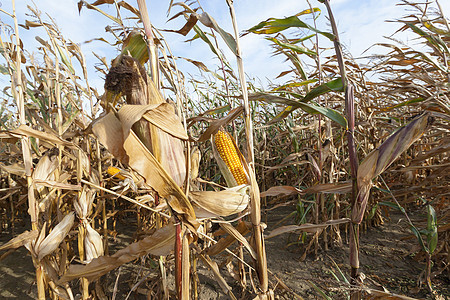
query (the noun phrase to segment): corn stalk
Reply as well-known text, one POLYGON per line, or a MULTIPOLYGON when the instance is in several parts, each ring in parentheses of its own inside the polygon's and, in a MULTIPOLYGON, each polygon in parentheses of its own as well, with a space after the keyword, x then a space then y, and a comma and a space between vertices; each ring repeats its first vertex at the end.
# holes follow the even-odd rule
MULTIPOLYGON (((19 125, 26 125, 24 99, 24 89, 22 80, 21 65, 21 57, 22 55, 20 47, 21 43, 20 41, 18 24, 15 7, 15 1, 12 0, 13 15, 16 43, 15 47, 16 51, 16 59, 14 68, 15 70, 12 77, 12 90, 14 98, 16 99, 19 116, 19 125)), ((32 173, 33 171, 29 137, 23 136, 21 139, 22 151, 27 181, 28 195, 28 210, 31 220, 32 230, 39 230, 38 223, 39 209, 34 194, 34 187, 32 183, 32 173)), ((38 292, 38 300, 45 299, 45 288, 43 268, 38 260, 33 258, 33 262, 36 269, 36 280, 38 292)))
POLYGON ((263 235, 261 223, 260 198, 259 188, 256 181, 256 176, 254 162, 254 153, 253 130, 247 87, 239 40, 239 34, 233 2, 232 0, 227 0, 231 15, 236 43, 235 55, 236 57, 239 73, 240 87, 242 93, 244 112, 244 119, 246 138, 247 158, 251 190, 250 194, 251 216, 251 220, 253 231, 254 247, 257 254, 256 263, 256 268, 261 290, 259 294, 260 299, 269 299, 273 298, 273 291, 269 290, 268 281, 268 277, 267 262, 263 235))
MULTIPOLYGON (((358 161, 354 139, 354 134, 355 118, 354 107, 353 86, 348 81, 346 73, 342 49, 335 20, 330 5, 329 0, 322 0, 327 9, 334 37, 334 44, 335 50, 345 94, 345 112, 348 122, 347 134, 348 149, 350 165, 352 184, 351 200, 350 203, 354 209, 358 192, 356 179, 357 177, 358 161)), ((350 229, 350 254, 351 276, 353 285, 357 283, 359 266, 359 223, 352 222, 350 229)), ((352 299, 360 299, 361 297, 360 292, 358 291, 352 294, 352 299)))

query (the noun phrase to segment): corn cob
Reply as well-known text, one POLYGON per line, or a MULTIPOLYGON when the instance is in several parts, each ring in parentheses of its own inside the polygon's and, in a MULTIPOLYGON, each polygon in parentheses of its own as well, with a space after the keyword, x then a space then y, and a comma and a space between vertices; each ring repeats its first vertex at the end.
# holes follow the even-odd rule
POLYGON ((214 136, 214 142, 220 156, 227 166, 236 181, 237 185, 247 184, 247 178, 241 161, 238 155, 238 151, 235 146, 229 134, 223 130, 219 130, 214 136))
POLYGON ((109 175, 114 177, 120 180, 124 180, 125 178, 124 176, 120 174, 120 169, 119 169, 115 167, 110 166, 109 168, 108 166, 107 172, 109 175))

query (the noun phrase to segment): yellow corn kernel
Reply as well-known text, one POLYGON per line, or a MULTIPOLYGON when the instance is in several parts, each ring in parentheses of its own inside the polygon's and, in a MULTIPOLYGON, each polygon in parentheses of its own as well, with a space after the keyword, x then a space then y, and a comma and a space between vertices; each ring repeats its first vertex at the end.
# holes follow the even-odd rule
POLYGON ((107 172, 110 176, 114 176, 116 178, 120 180, 124 180, 125 178, 124 176, 120 174, 120 169, 119 169, 115 167, 110 167, 112 166, 108 167, 107 172))
POLYGON ((214 136, 214 141, 217 149, 222 159, 225 163, 235 179, 238 185, 247 184, 247 178, 241 161, 238 155, 237 150, 229 134, 223 130, 219 130, 214 136))

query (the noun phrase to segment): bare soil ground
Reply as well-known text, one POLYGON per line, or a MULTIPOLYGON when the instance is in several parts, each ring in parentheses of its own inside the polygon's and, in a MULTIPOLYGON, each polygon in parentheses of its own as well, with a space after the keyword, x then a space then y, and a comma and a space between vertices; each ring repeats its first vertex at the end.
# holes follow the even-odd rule
MULTIPOLYGON (((450 299, 450 279, 444 275, 438 276, 432 280, 436 290, 434 298, 426 289, 424 285, 419 289, 418 282, 425 264, 415 260, 412 250, 416 243, 415 239, 403 239, 411 234, 402 214, 392 214, 383 226, 369 229, 365 232, 361 232, 360 251, 361 272, 364 273, 366 286, 419 299, 450 299)), ((296 243, 298 234, 286 234, 266 240, 266 248, 269 270, 296 294, 305 299, 323 299, 312 286, 313 283, 332 299, 347 299, 348 286, 344 282, 332 260, 348 278, 349 271, 348 262, 348 246, 345 233, 342 237, 344 243, 342 247, 335 245, 326 250, 320 248, 317 258, 313 255, 306 256, 305 260, 301 261, 305 246, 296 243), (332 276, 330 270, 340 277, 340 282, 332 276)), ((115 283, 117 279, 117 292, 116 299, 125 299, 134 285, 144 278, 143 283, 131 292, 129 299, 148 299, 148 289, 157 289, 158 267, 156 263, 149 263, 149 260, 141 260, 123 266, 101 279, 100 284, 108 299, 112 298, 115 283)), ((36 295, 35 276, 31 258, 26 249, 22 247, 0 260, 0 299, 33 299, 36 295)), ((200 263, 198 267, 199 287, 199 300, 218 299, 228 299, 205 266, 200 263)), ((269 212, 267 231, 273 230, 276 224, 294 209, 291 207, 284 207, 269 212)), ((135 228, 130 224, 124 234, 119 234, 112 242, 112 252, 132 241, 132 234, 135 228)), ((298 298, 291 292, 286 292, 279 283, 276 289, 277 299, 293 299, 298 298)), ((252 295, 247 293, 241 294, 241 288, 234 286, 235 295, 242 299, 253 299, 252 295)), ((11 232, 4 230, 0 235, 0 245, 12 238, 11 232)), ((15 232, 19 233, 27 229, 25 225, 21 227, 16 225, 15 232)), ((228 282, 234 282, 223 267, 223 273, 228 282)), ((173 277, 169 275, 169 287, 174 290, 173 277)), ((78 295, 78 283, 73 283, 73 293, 78 295)), ((271 282, 276 283, 275 277, 270 275, 271 282)), ((219 256, 217 259, 219 263, 225 258, 219 256)))

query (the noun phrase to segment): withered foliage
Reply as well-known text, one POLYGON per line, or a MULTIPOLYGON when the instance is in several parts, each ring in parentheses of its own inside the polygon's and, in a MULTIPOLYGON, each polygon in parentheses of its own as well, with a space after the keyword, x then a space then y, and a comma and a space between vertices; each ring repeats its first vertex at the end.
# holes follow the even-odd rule
MULTIPOLYGON (((152 299, 195 298, 198 294, 198 261, 206 266, 225 294, 236 300, 236 293, 272 300, 274 296, 299 297, 267 269, 264 239, 296 231, 303 260, 309 252, 320 256, 320 250, 341 246, 348 231, 382 225, 393 209, 404 213, 416 244, 415 259, 423 262, 427 287, 431 290, 433 276, 449 274, 450 220, 449 200, 450 34, 449 22, 438 7, 401 1, 418 12, 399 19, 400 30, 413 32, 422 43, 417 48, 397 42, 379 44, 390 49, 388 53, 359 65, 347 53, 331 50, 336 37, 331 30, 318 28, 303 21, 305 16, 317 17, 323 7, 307 9, 289 17, 264 20, 243 33, 264 35, 274 48, 274 54, 286 56, 288 70, 273 77, 286 78, 286 83, 263 89, 246 80, 243 73, 237 26, 232 2, 227 0, 236 34, 227 33, 198 3, 169 3, 170 9, 182 9, 171 18, 185 18, 186 24, 179 30, 169 30, 205 43, 218 59, 219 71, 212 71, 202 62, 173 55, 161 32, 151 27, 144 1, 138 0, 138 9, 123 1, 79 1, 79 10, 93 9, 110 19, 114 25, 109 28, 121 50, 110 63, 102 56, 96 68, 106 75, 103 96, 89 84, 86 62, 79 45, 65 39, 54 23, 43 20, 40 11, 30 7, 30 19, 20 26, 28 30, 43 28, 48 36, 39 38, 38 57, 29 56, 15 28, 8 28, 14 35, 2 35, 0 41, 4 62, 0 71, 11 79, 11 86, 5 87, 0 112, 0 234, 7 228, 14 228, 19 220, 30 220, 28 228, 0 246, 0 251, 27 247, 36 270, 37 298, 74 299, 74 288, 86 299, 116 293, 100 288, 103 278, 126 263, 151 265, 148 275, 129 291, 139 289, 152 299), (232 146, 247 184, 237 185, 218 151, 214 138, 220 129, 232 134, 232 146), (295 207, 293 224, 265 230, 260 216, 281 204, 295 207), (185 78, 177 66, 177 59, 184 59, 202 70, 202 78, 185 78), (115 238, 126 226, 135 228, 134 241, 118 250, 115 238), (234 70, 217 43, 218 38, 237 56, 238 70, 234 70), (139 18, 145 28, 127 28, 120 13, 139 18), (104 12, 101 5, 116 5, 117 17, 104 12), (427 217, 412 222, 408 215, 419 211, 427 217), (355 142, 356 153, 351 153, 346 134, 355 142)), ((381 299, 388 294, 354 280, 351 296, 381 299)), ((350 252, 352 268, 359 269, 358 253, 350 252)), ((19 25, 11 13, 12 24, 19 25)))

